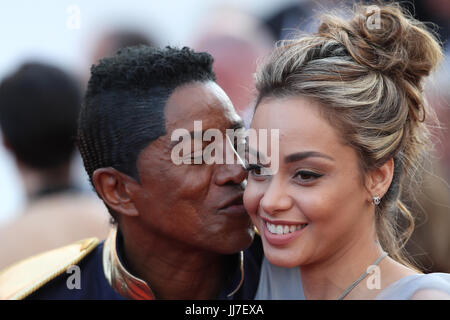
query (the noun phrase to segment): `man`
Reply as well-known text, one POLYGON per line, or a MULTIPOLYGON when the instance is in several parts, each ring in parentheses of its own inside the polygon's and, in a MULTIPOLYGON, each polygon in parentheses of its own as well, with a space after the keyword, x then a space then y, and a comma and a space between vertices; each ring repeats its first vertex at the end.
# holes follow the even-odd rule
MULTIPOLYGON (((229 298, 252 299, 256 291, 262 254, 260 242, 255 242, 244 258, 242 251, 251 244, 254 234, 250 220, 242 205, 243 185, 245 173, 240 164, 175 164, 171 157, 174 143, 171 138, 172 132, 180 128, 187 129, 195 138, 194 121, 202 121, 202 129, 215 128, 224 133, 228 129, 243 126, 224 91, 216 84, 212 68, 212 57, 205 53, 196 53, 187 48, 180 49, 170 48, 160 49, 141 46, 124 49, 113 57, 104 59, 91 69, 91 77, 79 121, 79 146, 87 173, 96 191, 105 204, 115 221, 115 226, 107 240, 100 244, 94 239, 84 240, 67 247, 20 264, 0 274, 0 298, 56 299, 204 299, 229 298), (40 268, 40 274, 29 282, 20 277, 30 268, 40 268), (79 283, 70 281, 78 272, 81 276, 79 283), (51 270, 45 265, 49 260, 53 266, 51 270), (73 270, 73 275, 64 272, 73 270)), ((194 152, 186 156, 194 157, 194 152)))
POLYGON ((75 149, 77 122, 81 99, 80 88, 73 78, 57 67, 37 62, 26 62, 0 82, 0 122, 4 145, 14 158, 25 193, 26 203, 17 218, 0 226, 0 252, 0 269, 29 256, 65 245, 83 238, 92 237, 105 238, 108 233, 108 212, 96 197, 82 192, 71 178, 72 161, 75 149))

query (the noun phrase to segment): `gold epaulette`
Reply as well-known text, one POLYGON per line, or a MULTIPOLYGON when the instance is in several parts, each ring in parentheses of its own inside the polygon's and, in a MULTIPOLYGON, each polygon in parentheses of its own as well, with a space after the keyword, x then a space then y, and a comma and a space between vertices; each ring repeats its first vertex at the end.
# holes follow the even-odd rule
POLYGON ((0 300, 19 300, 25 298, 40 288, 66 271, 71 266, 77 264, 93 250, 98 245, 99 241, 97 238, 88 238, 60 248, 45 252, 18 262, 0 272, 0 300))

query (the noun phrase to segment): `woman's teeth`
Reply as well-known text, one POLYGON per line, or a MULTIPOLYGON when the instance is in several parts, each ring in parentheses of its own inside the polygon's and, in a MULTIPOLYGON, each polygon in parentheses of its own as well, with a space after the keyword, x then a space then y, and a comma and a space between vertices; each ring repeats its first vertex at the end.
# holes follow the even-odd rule
POLYGON ((269 231, 274 234, 280 234, 278 235, 291 233, 297 230, 303 229, 308 224, 290 225, 277 225, 266 222, 266 226, 269 231))

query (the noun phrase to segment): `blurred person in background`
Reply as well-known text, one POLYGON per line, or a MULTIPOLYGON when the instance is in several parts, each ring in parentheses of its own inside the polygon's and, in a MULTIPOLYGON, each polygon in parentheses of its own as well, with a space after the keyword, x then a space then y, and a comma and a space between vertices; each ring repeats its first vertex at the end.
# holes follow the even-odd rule
POLYGON ((104 239, 108 230, 108 214, 100 201, 92 196, 83 194, 75 185, 71 179, 70 170, 75 147, 77 120, 81 99, 79 86, 69 75, 56 67, 40 63, 30 62, 24 64, 2 81, 0 85, 0 124, 3 136, 3 145, 13 154, 27 197, 27 204, 24 210, 19 214, 19 218, 0 227, 0 269, 28 256, 67 244, 79 239, 94 236, 104 239))
POLYGON ((247 125, 249 124, 253 113, 253 103, 255 96, 255 92, 253 74, 255 73, 257 60, 263 57, 270 52, 274 41, 270 34, 261 21, 257 18, 235 8, 226 6, 227 7, 218 7, 213 13, 208 16, 208 20, 204 22, 203 26, 200 30, 207 30, 195 40, 194 46, 197 50, 209 52, 214 58, 214 71, 217 77, 217 82, 224 90, 230 98, 236 110, 247 125))
POLYGON ((282 40, 291 38, 295 34, 297 30, 301 30, 304 32, 312 32, 318 27, 317 20, 313 18, 322 12, 335 12, 345 8, 349 8, 354 1, 350 0, 305 0, 294 2, 269 15, 264 19, 264 23, 271 34, 276 40, 282 40))
MULTIPOLYGON (((122 27, 108 27, 103 30, 98 31, 92 38, 87 41, 86 60, 86 66, 81 69, 78 77, 81 79, 83 91, 86 88, 90 75, 89 71, 92 65, 97 64, 100 59, 114 55, 119 50, 126 47, 140 45, 155 46, 156 44, 154 37, 143 30, 139 29, 122 27)), ((83 168, 80 169, 84 172, 83 168)))
POLYGON ((144 31, 135 30, 124 28, 111 28, 101 34, 95 44, 92 54, 91 59, 92 63, 96 63, 102 58, 111 56, 116 53, 119 49, 131 46, 142 45, 152 46, 155 45, 155 41, 148 35, 144 31))

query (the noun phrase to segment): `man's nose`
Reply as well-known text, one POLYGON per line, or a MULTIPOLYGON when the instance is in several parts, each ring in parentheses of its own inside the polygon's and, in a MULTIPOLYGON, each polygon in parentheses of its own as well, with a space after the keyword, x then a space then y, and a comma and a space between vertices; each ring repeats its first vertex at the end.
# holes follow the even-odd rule
POLYGON ((241 164, 224 164, 219 166, 220 167, 216 176, 216 185, 225 185, 230 184, 237 185, 242 184, 247 177, 247 173, 244 169, 241 164))
POLYGON ((270 215, 274 215, 281 212, 288 210, 292 207, 293 203, 292 199, 286 192, 285 188, 278 182, 274 178, 271 182, 268 188, 265 192, 260 202, 260 205, 264 212, 270 215))

